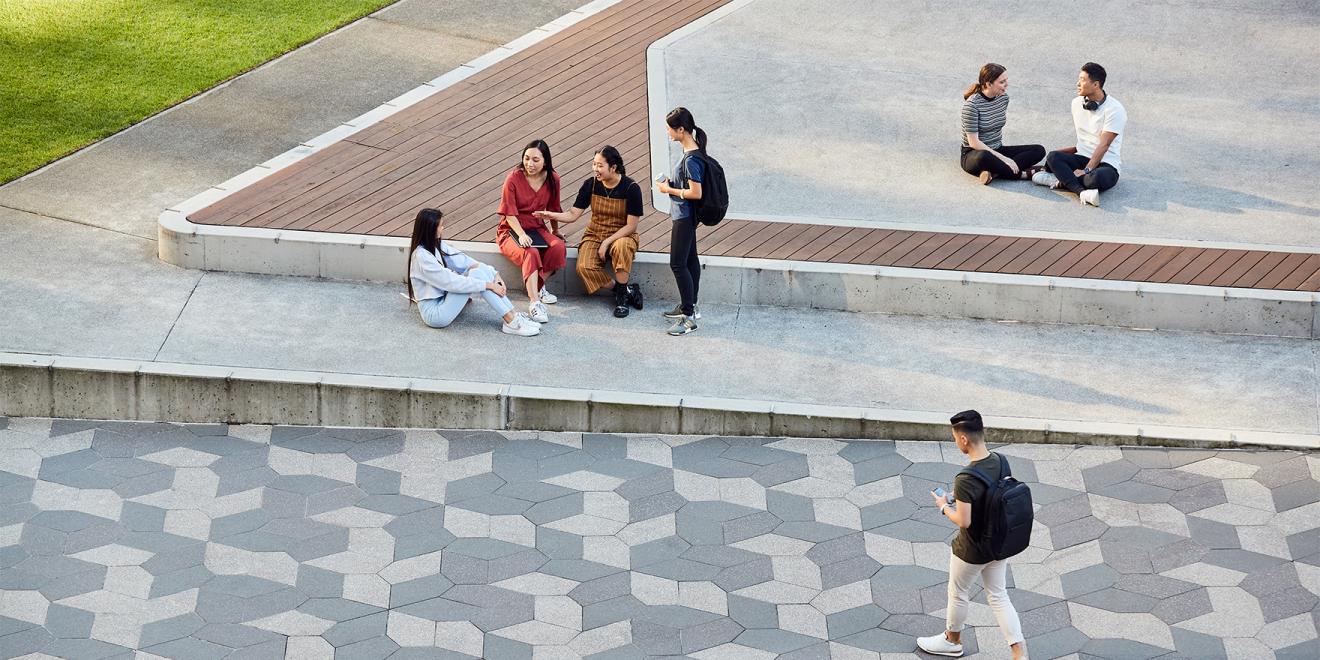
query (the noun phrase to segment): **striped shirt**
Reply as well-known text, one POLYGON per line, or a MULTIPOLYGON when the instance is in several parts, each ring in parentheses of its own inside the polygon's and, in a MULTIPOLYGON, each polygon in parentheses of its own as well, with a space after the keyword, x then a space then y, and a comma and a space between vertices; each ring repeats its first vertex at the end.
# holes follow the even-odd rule
POLYGON ((970 147, 967 137, 967 133, 976 133, 980 141, 992 150, 1002 147, 1002 130, 1006 122, 1009 97, 1006 93, 989 100, 978 91, 964 101, 961 110, 962 145, 965 149, 970 147))

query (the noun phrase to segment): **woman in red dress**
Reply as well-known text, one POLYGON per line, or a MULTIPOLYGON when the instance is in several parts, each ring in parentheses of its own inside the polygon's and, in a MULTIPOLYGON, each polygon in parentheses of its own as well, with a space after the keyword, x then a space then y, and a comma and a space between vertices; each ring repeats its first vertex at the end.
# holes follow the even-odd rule
POLYGON ((548 144, 538 139, 527 145, 522 154, 522 162, 506 178, 498 211, 501 218, 497 231, 497 244, 502 254, 520 267, 529 298, 529 317, 543 324, 549 320, 546 304, 553 304, 558 299, 544 288, 544 280, 566 265, 566 244, 559 232, 558 223, 552 219, 550 229, 534 213, 538 211, 561 212, 559 177, 554 170, 548 144))

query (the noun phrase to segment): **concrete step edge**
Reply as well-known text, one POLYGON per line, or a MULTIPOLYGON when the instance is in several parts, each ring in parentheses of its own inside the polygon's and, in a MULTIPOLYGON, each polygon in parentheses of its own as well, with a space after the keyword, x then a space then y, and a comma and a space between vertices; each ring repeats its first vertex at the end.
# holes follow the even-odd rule
MULTIPOLYGON (((1187 331, 1300 338, 1320 338, 1320 294, 1313 293, 955 271, 710 256, 703 256, 702 302, 761 305, 859 312, 1187 331)), ((187 218, 188 208, 166 210, 159 222, 159 257, 181 267, 207 270, 402 283, 407 261, 407 240, 403 238, 193 224, 187 218)), ((641 284, 651 298, 678 299, 666 254, 638 253, 632 279, 641 284)), ((500 254, 494 243, 454 241, 456 246, 500 270, 506 282, 520 282, 520 272, 500 254)), ((569 248, 569 264, 547 282, 556 293, 582 294, 582 286, 575 272, 576 250, 569 248)))
MULTIPOLYGON (((715 397, 703 397, 383 376, 0 352, 0 416, 369 427, 522 430, 907 440, 947 440, 947 414, 928 411, 850 407, 715 397)), ((1261 447, 1320 450, 1320 434, 1290 433, 1015 417, 987 416, 991 442, 1227 448, 1261 447)))

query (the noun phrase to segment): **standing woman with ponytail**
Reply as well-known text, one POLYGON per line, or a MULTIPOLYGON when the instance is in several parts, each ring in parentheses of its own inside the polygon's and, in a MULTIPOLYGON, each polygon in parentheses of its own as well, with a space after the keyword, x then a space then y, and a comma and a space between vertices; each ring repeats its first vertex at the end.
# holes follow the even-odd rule
POLYGON ((1030 179, 1036 170, 1034 166, 1045 157, 1045 148, 1040 145, 1005 146, 1002 141, 1002 130, 1006 123, 1009 98, 1007 93, 1008 79, 1005 67, 995 63, 987 63, 980 69, 978 80, 965 91, 961 112, 962 143, 961 166, 968 173, 977 177, 983 186, 995 178, 1011 178, 1030 179))
POLYGON ((697 329, 696 320, 700 318, 697 308, 697 301, 701 271, 696 240, 697 225, 696 208, 701 202, 705 167, 701 155, 705 151, 707 140, 705 132, 696 125, 692 113, 682 106, 671 111, 666 118, 668 137, 682 146, 684 154, 676 166, 672 178, 658 178, 657 182, 659 193, 671 196, 671 242, 670 263, 680 294, 680 304, 673 309, 663 314, 674 321, 667 334, 677 336, 687 334, 697 329))
POLYGON ((520 266, 529 299, 528 313, 531 319, 546 324, 549 320, 546 304, 554 304, 558 298, 544 288, 545 280, 566 265, 566 243, 560 235, 557 221, 547 230, 546 223, 534 214, 539 211, 561 212, 560 180, 553 167, 550 150, 546 142, 539 139, 528 144, 523 150, 520 163, 506 177, 498 210, 501 220, 497 228, 497 245, 502 254, 512 262, 520 266))

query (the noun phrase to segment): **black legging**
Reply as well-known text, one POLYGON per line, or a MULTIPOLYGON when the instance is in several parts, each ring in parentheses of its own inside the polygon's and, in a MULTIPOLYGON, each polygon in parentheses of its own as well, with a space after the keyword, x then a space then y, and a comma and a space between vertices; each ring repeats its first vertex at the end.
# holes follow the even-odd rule
MULTIPOLYGON (((997 178, 1012 178, 1016 176, 1005 162, 989 151, 964 148, 961 159, 961 165, 965 172, 978 177, 982 171, 988 170, 997 178)), ((996 150, 1016 163, 1020 171, 1024 170, 1040 162, 1047 155, 1044 147, 1040 145, 1019 145, 1013 146, 1005 145, 996 150)))
POLYGON ((680 295, 681 311, 688 316, 693 316, 698 294, 701 271, 701 266, 698 258, 697 239, 697 221, 693 218, 674 218, 671 224, 671 236, 670 267, 673 272, 680 295))
POLYGON ((1083 169, 1090 161, 1090 157, 1059 151, 1051 151, 1046 158, 1046 169, 1055 175, 1061 187, 1075 193, 1079 193, 1086 189, 1106 191, 1118 183, 1119 173, 1112 165, 1103 162, 1092 171, 1079 178, 1072 172, 1077 169, 1083 169))

